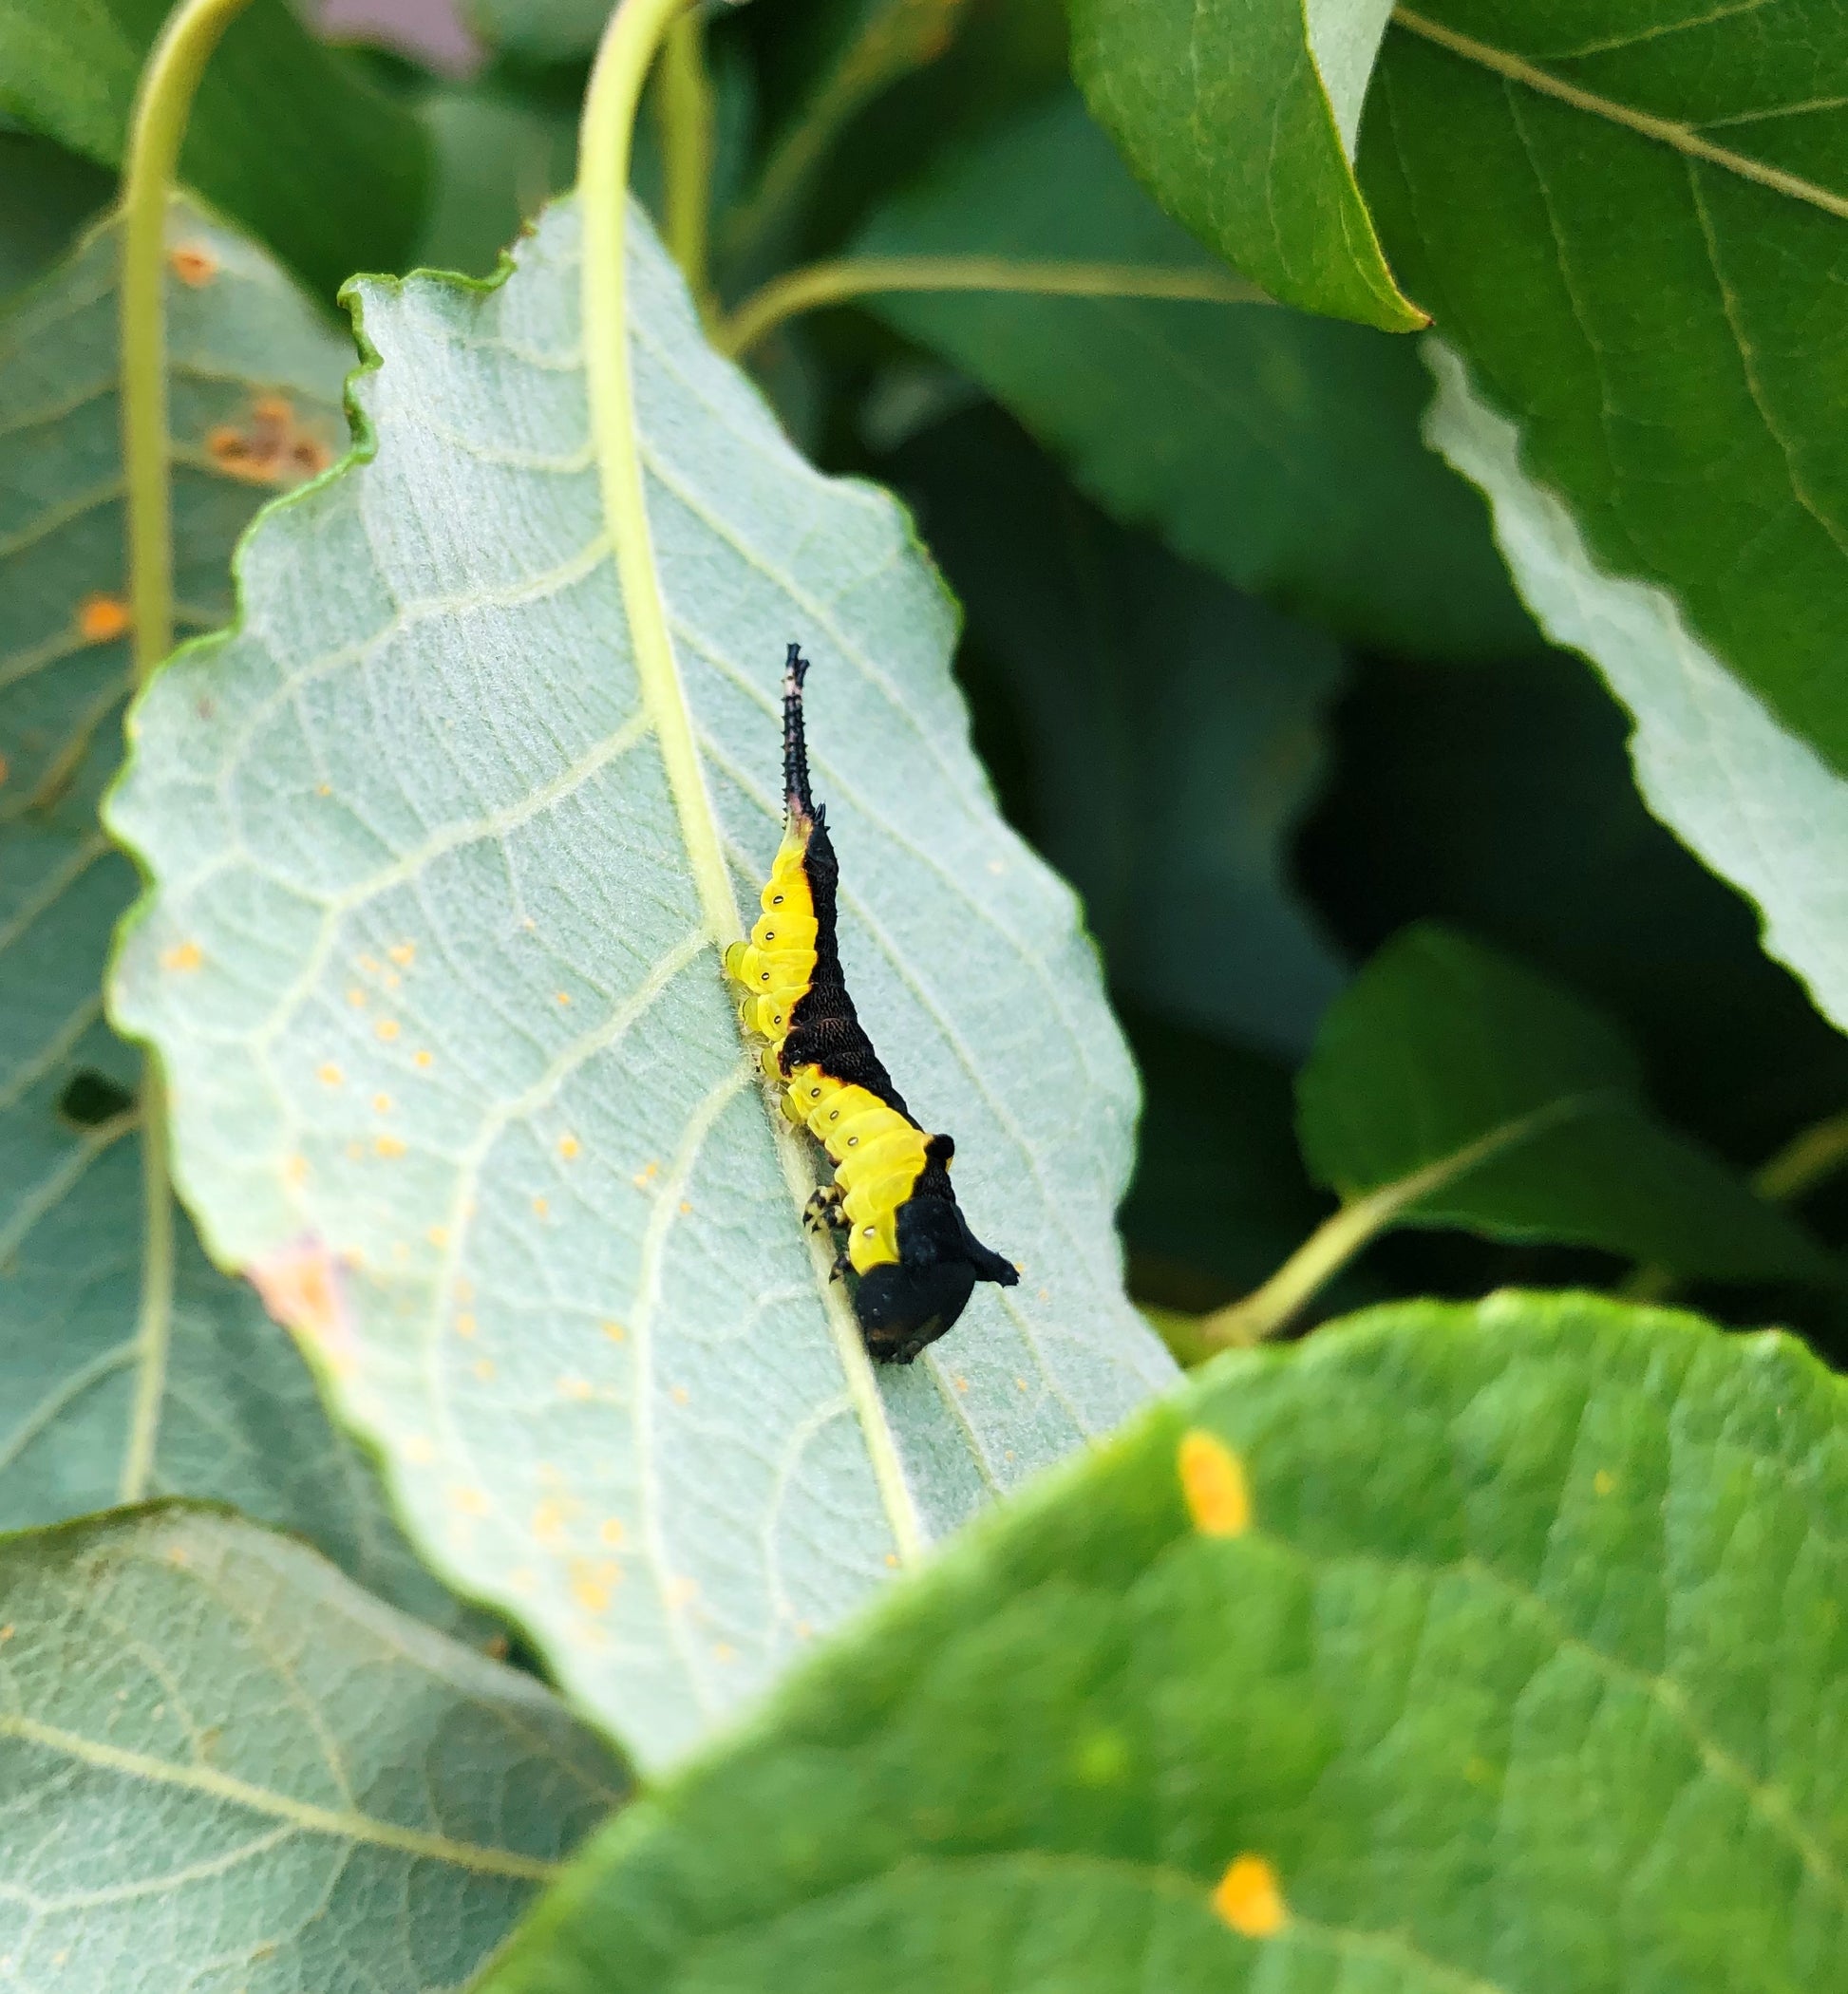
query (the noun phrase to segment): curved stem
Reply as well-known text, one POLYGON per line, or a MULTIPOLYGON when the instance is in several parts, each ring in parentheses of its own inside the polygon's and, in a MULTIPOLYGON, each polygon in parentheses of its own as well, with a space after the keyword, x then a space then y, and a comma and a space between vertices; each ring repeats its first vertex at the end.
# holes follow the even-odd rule
POLYGON ((665 180, 664 239, 681 270, 703 318, 709 323, 715 315, 708 271, 708 235, 714 141, 713 93, 705 62, 703 23, 697 10, 690 8, 671 22, 663 43, 657 85, 665 180))
POLYGON ((881 292, 989 292, 1098 298, 1133 298, 1220 303, 1271 303, 1267 293, 1230 272, 1153 265, 1026 259, 995 255, 917 255, 849 258, 819 263, 781 274, 751 294, 714 329, 715 344, 734 357, 741 357, 783 321, 805 311, 881 292))
MULTIPOLYGON (((163 26, 141 72, 126 144, 121 201, 119 283, 121 432, 135 682, 142 685, 172 648, 174 621, 165 322, 165 235, 168 206, 192 105, 204 67, 222 35, 249 0, 179 0, 163 26)), ((173 1308, 175 1222, 164 1090, 155 1060, 143 1057, 141 1110, 144 1218, 137 1335, 137 1384, 119 1489, 121 1501, 138 1501, 149 1493, 164 1396, 173 1308)))
POLYGON ((1848 1111, 1842 1111, 1801 1131, 1754 1173, 1752 1184, 1761 1196, 1778 1202, 1789 1202, 1803 1196, 1848 1163, 1848 1111))
POLYGON ((182 141, 200 76, 222 34, 250 0, 181 0, 168 17, 141 73, 127 140, 121 203, 120 354, 123 464, 126 498, 129 585, 136 678, 142 683, 172 647, 173 611, 164 308, 166 215, 182 141))
MULTIPOLYGON (((743 934, 743 928, 675 658, 651 541, 633 396, 627 308, 626 247, 629 171, 635 117, 646 74, 664 36, 687 0, 622 0, 604 33, 585 100, 580 137, 579 198, 583 220, 582 314, 586 377, 603 502, 638 680, 660 750, 709 936, 721 947, 743 934)), ((923 1530, 858 1323, 840 1284, 830 1281, 830 1254, 812 1240, 810 1250, 823 1307, 900 1562, 913 1565, 923 1553, 923 1530)), ((782 1171, 798 1208, 813 1190, 812 1167, 786 1118, 771 1115, 782 1171)))
POLYGON ((1248 1346, 1285 1329, 1307 1302, 1382 1232, 1412 1206, 1499 1153, 1585 1111, 1610 1097, 1602 1091, 1563 1097, 1496 1129, 1424 1168, 1348 1203, 1320 1225, 1273 1275, 1248 1296, 1198 1319, 1196 1337, 1210 1348, 1248 1346))

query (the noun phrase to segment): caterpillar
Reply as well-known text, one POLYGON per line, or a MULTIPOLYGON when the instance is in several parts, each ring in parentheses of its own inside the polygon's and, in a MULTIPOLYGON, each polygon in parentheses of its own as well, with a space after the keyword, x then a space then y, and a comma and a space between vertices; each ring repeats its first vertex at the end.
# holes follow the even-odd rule
POLYGON ((846 1237, 835 1259, 835 1277, 853 1273, 855 1306, 868 1352, 877 1360, 904 1365, 958 1322, 978 1280, 1011 1288, 1020 1278, 1014 1265, 975 1239, 957 1203, 949 1172, 955 1146, 950 1135, 927 1133, 914 1118, 861 1026, 844 980, 837 939, 839 865, 822 809, 812 801, 801 690, 809 664, 794 642, 788 646, 783 680, 785 827, 748 941, 731 944, 725 957, 726 970, 740 988, 739 1013, 746 1030, 762 1040, 762 1070, 780 1088, 783 1112, 819 1139, 836 1168, 833 1182, 811 1197, 804 1219, 846 1237))

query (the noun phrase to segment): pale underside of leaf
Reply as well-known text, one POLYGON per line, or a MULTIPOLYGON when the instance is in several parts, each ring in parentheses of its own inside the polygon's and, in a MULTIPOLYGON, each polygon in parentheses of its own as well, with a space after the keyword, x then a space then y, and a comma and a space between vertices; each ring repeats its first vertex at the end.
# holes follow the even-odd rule
MULTIPOLYGON (((97 794, 117 762, 121 705, 127 687, 116 364, 115 235, 105 226, 0 324, 0 1527, 26 1528, 150 1494, 211 1495, 304 1533, 377 1591, 446 1623, 459 1609, 418 1567, 384 1512, 369 1467, 321 1414, 309 1373, 246 1286, 214 1273, 182 1219, 159 1295, 166 1326, 158 1337, 138 1326, 145 1240, 136 1058, 104 1025, 101 982, 112 929, 135 891, 131 866, 112 851, 94 816, 97 794), (128 1106, 87 1126, 59 1113, 64 1091, 84 1073, 113 1082, 128 1106)), ((349 348, 253 245, 181 200, 173 207, 170 354, 182 629, 199 630, 229 613, 228 561, 236 536, 265 496, 333 456, 342 433, 338 398, 349 348), (273 461, 260 449, 258 404, 268 407, 273 461)))
POLYGON ((0 1952, 17 1985, 84 1994, 165 1994, 174 1987, 224 1985, 258 1994, 346 1985, 457 1987, 507 1930, 531 1889, 624 1793, 621 1772, 542 1688, 377 1603, 300 1545, 216 1510, 143 1510, 9 1540, 0 1550, 7 1621, 0 1646, 0 1775, 9 1857, 0 1885, 0 1952))
MULTIPOLYGON (((561 203, 498 290, 424 279, 364 291, 365 335, 383 362, 357 384, 376 455, 266 518, 241 555, 242 630, 171 666, 134 717, 137 754, 110 814, 158 882, 125 950, 115 999, 123 1023, 157 1044, 173 1085, 179 1178, 220 1260, 253 1268, 307 1343, 348 1417, 383 1448, 412 1531, 456 1583, 520 1616, 571 1690, 651 1762, 683 1746, 866 1593, 896 1554, 754 1074, 709 941, 628 641, 603 521, 580 368, 576 215, 561 203), (208 682, 218 704, 202 726, 191 702, 208 682)), ((936 1536, 1038 1465, 1103 1432, 1172 1372, 1123 1300, 1111 1215, 1125 1175, 1134 1085, 1070 900, 996 816, 946 672, 951 610, 896 506, 870 487, 822 480, 789 450, 751 389, 704 347, 678 281, 638 217, 630 281, 634 370, 651 533, 704 777, 741 902, 753 900, 778 837, 781 653, 792 638, 808 649, 815 772, 844 860, 843 954, 862 1012, 916 1111, 958 1138, 958 1185, 974 1227, 1024 1265, 1019 1290, 984 1290, 952 1338, 880 1383, 921 1534, 936 1536)))
POLYGON ((1799 974, 1824 1014, 1848 1030, 1848 874, 1840 860, 1848 846, 1848 786, 1808 745, 1783 727, 1692 633, 1672 595, 1658 587, 1608 573, 1594 560, 1567 506, 1522 469, 1518 430, 1475 392, 1462 360, 1433 337, 1424 347, 1439 386, 1425 427, 1433 447, 1482 488, 1493 508, 1496 535, 1524 597, 1553 640, 1588 657, 1636 721, 1631 748, 1641 793, 1652 811, 1712 869, 1745 893, 1763 912, 1764 948, 1799 974))

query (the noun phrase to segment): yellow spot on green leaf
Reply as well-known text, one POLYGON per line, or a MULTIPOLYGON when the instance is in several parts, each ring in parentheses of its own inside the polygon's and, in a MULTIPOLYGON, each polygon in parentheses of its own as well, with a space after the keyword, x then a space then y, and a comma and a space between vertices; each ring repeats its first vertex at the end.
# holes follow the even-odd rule
POLYGON ((1252 1940, 1273 1936, 1284 1927, 1288 1914, 1274 1868, 1260 1855, 1245 1852, 1231 1862, 1212 1895, 1213 1909, 1235 1931, 1252 1940))
POLYGON ((1594 1493, 1601 1497, 1610 1495, 1616 1486, 1616 1477, 1611 1470, 1601 1468, 1595 1472, 1593 1478, 1594 1493))
POLYGON ((392 961, 403 967, 408 967, 414 960, 416 952, 416 944, 406 941, 392 946, 387 951, 392 961))
POLYGON ((344 1081, 344 1070, 334 1062, 326 1062, 317 1070, 317 1078, 323 1084, 332 1087, 341 1085, 344 1081))
POLYGON ((405 1153, 405 1145, 402 1138, 388 1134, 382 1134, 375 1138, 374 1147, 377 1154, 382 1157, 389 1158, 399 1157, 405 1153))
POLYGON ((197 941, 187 940, 165 949, 160 959, 163 969, 182 973, 190 973, 198 970, 203 963, 203 953, 197 941))
POLYGON ((1252 1523, 1252 1505, 1249 1486, 1241 1459, 1220 1439, 1197 1427, 1183 1434, 1179 1450, 1179 1471, 1184 1498, 1196 1528, 1204 1534, 1229 1537, 1243 1534, 1252 1523))
POLYGON ((557 1146, 559 1155, 566 1160, 574 1159, 580 1154, 581 1146, 578 1140, 575 1136, 567 1134, 560 1138, 557 1146))
POLYGON ((395 1041, 400 1035, 401 1027, 396 1021, 389 1019, 382 1019, 375 1027, 377 1037, 383 1041, 395 1041))

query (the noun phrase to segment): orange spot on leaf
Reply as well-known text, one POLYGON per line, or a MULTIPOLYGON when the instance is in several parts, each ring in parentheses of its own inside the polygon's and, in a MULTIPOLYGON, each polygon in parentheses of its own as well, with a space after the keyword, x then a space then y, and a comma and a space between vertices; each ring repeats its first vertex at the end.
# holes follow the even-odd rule
POLYGON ((1196 1528, 1208 1536, 1237 1536, 1249 1529, 1253 1518, 1249 1484, 1240 1458, 1216 1436, 1195 1427, 1182 1435, 1178 1458, 1182 1493, 1196 1528))
POLYGON ((1287 1910, 1274 1868, 1263 1857, 1247 1852, 1233 1859, 1212 1895, 1213 1908, 1231 1928, 1245 1937, 1254 1939, 1273 1936, 1287 1923, 1287 1910))
POLYGON ((330 1250, 318 1239, 304 1235, 244 1269, 269 1314, 336 1369, 349 1369, 353 1360, 353 1333, 340 1269, 330 1250))
POLYGON ((209 283, 218 273, 221 267, 217 257, 203 244, 178 244, 168 252, 168 265, 174 275, 190 288, 198 289, 209 283))
POLYGON ((131 620, 129 609, 122 598, 104 593, 95 593, 85 597, 77 611, 78 630, 86 642, 95 643, 113 641, 127 632, 131 620))
POLYGON ((198 970, 203 963, 203 952, 197 942, 189 939, 170 947, 162 951, 160 959, 161 968, 166 970, 183 973, 190 973, 198 970))
POLYGON ((205 448, 215 466, 226 476, 244 482, 277 487, 295 485, 324 471, 332 461, 332 450, 325 441, 301 423, 292 403, 284 395, 269 394, 255 398, 241 423, 217 425, 208 433, 205 448))

